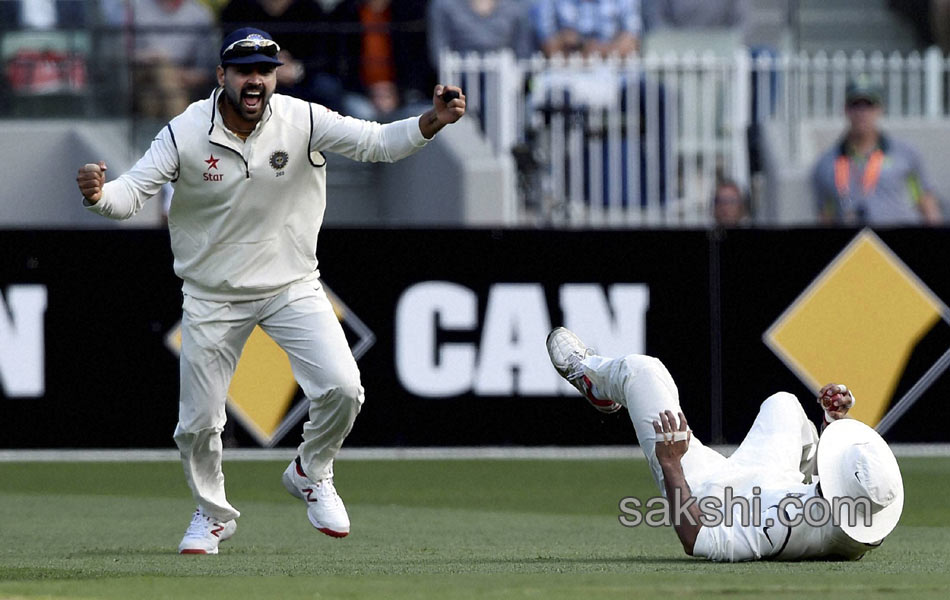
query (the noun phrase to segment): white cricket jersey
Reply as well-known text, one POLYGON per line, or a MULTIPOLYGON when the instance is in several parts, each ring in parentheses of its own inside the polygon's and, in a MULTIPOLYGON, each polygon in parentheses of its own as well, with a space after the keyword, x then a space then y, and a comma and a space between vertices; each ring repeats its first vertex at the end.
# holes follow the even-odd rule
POLYGON ((104 185, 102 199, 88 209, 114 219, 129 219, 170 180, 176 189, 168 215, 175 272, 183 281, 183 292, 199 298, 222 301, 253 300, 278 294, 295 282, 318 277, 316 247, 326 205, 326 161, 323 152, 335 152, 360 161, 391 162, 413 154, 427 143, 415 117, 383 125, 340 115, 320 105, 274 93, 261 120, 244 142, 224 126, 217 104, 222 88, 217 89, 206 99, 194 103, 162 129, 144 156, 127 173, 104 185))
MULTIPOLYGON (((779 503, 788 496, 796 496, 804 506, 808 499, 818 497, 817 483, 762 489, 759 494, 761 510, 757 525, 750 523, 745 525, 741 523, 738 507, 734 512, 734 523, 730 526, 701 527, 693 549, 694 556, 704 557, 714 561, 733 562, 763 559, 792 560, 823 559, 856 560, 879 544, 864 544, 853 540, 842 530, 830 523, 815 527, 804 521, 792 527, 783 525, 779 519, 779 503)), ((789 522, 797 516, 802 516, 802 510, 792 506, 785 509, 785 523, 789 522)))

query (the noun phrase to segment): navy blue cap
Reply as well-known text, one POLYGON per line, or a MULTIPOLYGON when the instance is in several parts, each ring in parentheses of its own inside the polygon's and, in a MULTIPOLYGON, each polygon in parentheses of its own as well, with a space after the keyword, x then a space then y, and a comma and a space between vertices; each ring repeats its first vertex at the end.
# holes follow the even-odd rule
POLYGON ((222 44, 220 52, 221 65, 269 63, 269 64, 280 65, 284 64, 276 58, 280 48, 269 33, 259 29, 247 27, 235 30, 226 36, 222 44))

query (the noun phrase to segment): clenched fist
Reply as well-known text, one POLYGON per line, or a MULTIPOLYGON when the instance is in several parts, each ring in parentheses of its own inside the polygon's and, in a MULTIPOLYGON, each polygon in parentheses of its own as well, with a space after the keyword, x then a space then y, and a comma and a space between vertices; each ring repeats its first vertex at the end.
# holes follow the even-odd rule
POLYGON ((87 164, 79 169, 77 177, 77 183, 80 191, 89 204, 96 204, 101 198, 107 167, 102 160, 97 164, 87 164))
POLYGON ((819 391, 818 402, 822 407, 826 415, 826 421, 829 422, 843 418, 854 404, 854 397, 851 391, 844 384, 827 384, 819 391))

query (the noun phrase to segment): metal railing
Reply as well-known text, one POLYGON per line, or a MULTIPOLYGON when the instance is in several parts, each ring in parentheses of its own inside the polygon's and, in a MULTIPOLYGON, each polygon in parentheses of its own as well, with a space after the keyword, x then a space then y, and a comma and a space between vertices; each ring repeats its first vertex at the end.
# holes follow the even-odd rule
POLYGON ((907 55, 857 52, 849 56, 841 52, 830 55, 820 52, 813 55, 802 54, 758 58, 752 66, 758 84, 755 90, 755 111, 761 119, 777 120, 788 127, 789 156, 800 157, 800 126, 808 121, 844 119, 845 92, 848 81, 859 75, 866 75, 883 90, 885 117, 892 119, 920 119, 943 120, 950 118, 950 100, 947 86, 950 63, 937 48, 930 48, 925 53, 912 52, 907 55))
POLYGON ((774 120, 789 128, 787 156, 799 158, 800 126, 808 120, 844 119, 844 92, 849 79, 863 73, 882 86, 888 118, 950 119, 947 83, 948 62, 937 49, 905 55, 823 54, 761 55, 754 58, 742 47, 730 55, 688 53, 627 59, 541 58, 517 60, 508 52, 480 56, 449 53, 441 57, 440 80, 464 85, 470 113, 479 119, 484 134, 499 155, 514 152, 520 170, 517 206, 512 207, 509 223, 572 226, 705 226, 711 222, 710 202, 718 178, 728 178, 748 187, 750 176, 750 125, 774 120))

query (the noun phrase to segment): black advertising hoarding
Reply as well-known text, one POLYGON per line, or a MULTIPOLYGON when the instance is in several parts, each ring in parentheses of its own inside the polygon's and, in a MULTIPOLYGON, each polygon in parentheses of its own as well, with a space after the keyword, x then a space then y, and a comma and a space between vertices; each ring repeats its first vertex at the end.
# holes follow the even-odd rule
MULTIPOLYGON (((950 280, 947 276, 950 259, 950 229, 898 229, 864 233, 851 229, 801 230, 731 230, 719 248, 721 275, 723 389, 734 401, 723 402, 723 417, 729 441, 739 441, 756 414, 745 410, 749 401, 782 389, 797 394, 811 417, 821 418, 808 389, 797 376, 762 342, 764 333, 836 259, 841 257, 855 240, 868 235, 879 240, 914 280, 907 283, 927 288, 944 303, 950 301, 950 280)), ((888 441, 915 442, 947 442, 950 435, 937 424, 950 416, 950 373, 940 371, 921 397, 884 436, 888 441)), ((950 333, 945 306, 944 312, 907 353, 905 366, 896 359, 891 367, 899 373, 894 390, 865 390, 865 394, 856 393, 857 403, 866 409, 871 396, 881 391, 890 399, 885 410, 890 410, 931 369, 950 348, 950 333)), ((844 308, 845 314, 881 307, 885 316, 899 315, 901 307, 896 304, 894 285, 868 285, 858 290, 858 283, 831 281, 825 289, 832 298, 853 298, 844 308)), ((879 313, 856 333, 866 342, 858 350, 874 356, 885 352, 884 320, 879 313)), ((835 356, 837 347, 854 342, 841 336, 846 324, 836 323, 812 336, 818 356, 835 356)), ((832 361, 831 369, 834 373, 845 366, 832 361)), ((857 388, 863 381, 841 381, 857 388)))
POLYGON ((7 322, 2 331, 0 369, 3 374, 0 412, 0 445, 9 448, 77 447, 167 447, 177 419, 177 362, 163 344, 165 332, 181 318, 180 282, 173 273, 167 233, 148 231, 1 231, 0 236, 0 290, 5 300, 0 319, 7 322), (46 302, 41 328, 38 332, 27 306, 16 306, 16 296, 32 292, 42 294, 46 302), (22 381, 11 391, 11 379, 23 377, 21 363, 35 364, 37 358, 44 362, 41 382, 22 381), (41 356, 24 356, 23 349, 29 338, 40 334, 41 356))
POLYGON ((700 424, 708 420, 709 342, 707 239, 704 233, 680 232, 426 231, 363 232, 352 230, 325 235, 320 243, 323 279, 377 332, 377 346, 360 361, 368 402, 349 439, 355 444, 394 443, 412 445, 531 444, 545 445, 634 443, 629 419, 601 415, 557 379, 543 348, 548 327, 588 320, 591 328, 610 320, 623 332, 611 339, 614 354, 641 347, 666 355, 670 369, 686 374, 679 385, 685 402, 700 424), (431 373, 436 353, 457 357, 460 369, 441 378, 431 373), (444 293, 448 307, 436 318, 425 300, 444 293), (645 341, 636 340, 639 311, 643 311, 645 341), (433 331, 419 331, 428 321, 433 331), (529 356, 532 360, 519 363, 518 356, 529 356), (413 382, 413 377, 425 377, 427 381, 413 382))
MULTIPOLYGON (((676 379, 684 409, 700 438, 739 443, 763 398, 780 389, 797 394, 812 417, 819 417, 806 386, 763 341, 763 334, 855 235, 856 231, 732 231, 721 237, 702 231, 598 231, 390 230, 335 229, 322 232, 319 249, 322 275, 357 351, 367 400, 346 445, 355 446, 634 444, 632 429, 624 413, 605 416, 591 409, 553 374, 543 348, 547 328, 562 324, 595 332, 603 353, 644 352, 660 357, 676 379)), ((178 369, 173 340, 180 315, 181 285, 172 272, 167 233, 162 231, 0 232, 0 292, 4 300, 0 317, 0 447, 169 447, 177 415, 178 369)), ((950 298, 944 230, 885 232, 880 236, 939 298, 950 298)), ((241 408, 233 407, 227 440, 240 446, 295 445, 300 437, 300 391, 291 401, 256 392, 249 401, 281 407, 283 424, 261 434, 241 408)), ((938 376, 924 396, 894 427, 889 438, 905 441, 946 440, 949 435, 930 424, 946 418, 946 379, 938 376)), ((946 347, 943 329, 935 328, 913 355, 895 393, 903 394, 933 362, 933 354, 946 347)))

